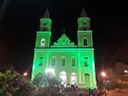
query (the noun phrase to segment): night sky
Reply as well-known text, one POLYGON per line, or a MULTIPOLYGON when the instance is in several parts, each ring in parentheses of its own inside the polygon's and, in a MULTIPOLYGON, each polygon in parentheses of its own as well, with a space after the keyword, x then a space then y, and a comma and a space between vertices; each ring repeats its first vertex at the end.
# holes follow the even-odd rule
POLYGON ((98 68, 102 66, 104 64, 105 67, 110 67, 116 62, 123 62, 128 64, 128 7, 126 2, 114 0, 0 0, 0 70, 1 70, 9 64, 13 64, 18 72, 22 73, 28 69, 31 65, 33 61, 33 57, 35 44, 36 31, 39 30, 39 19, 43 16, 46 9, 48 8, 50 13, 50 16, 53 22, 52 31, 53 37, 52 42, 56 41, 62 34, 63 33, 63 29, 65 28, 65 32, 68 37, 76 44, 77 44, 77 19, 80 15, 82 8, 83 7, 84 7, 87 14, 91 19, 91 28, 93 31, 93 37, 95 52, 95 56, 96 66, 97 70, 99 70, 98 68), (3 7, 3 1, 6 1, 5 5, 3 7))

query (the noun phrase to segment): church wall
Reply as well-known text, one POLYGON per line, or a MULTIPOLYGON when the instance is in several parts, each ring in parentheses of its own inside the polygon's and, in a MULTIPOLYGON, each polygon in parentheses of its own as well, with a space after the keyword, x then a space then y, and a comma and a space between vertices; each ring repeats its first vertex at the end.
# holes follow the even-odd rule
POLYGON ((80 87, 89 88, 96 88, 95 66, 93 43, 92 32, 92 30, 90 30, 90 18, 86 17, 85 15, 85 11, 86 10, 82 9, 81 16, 82 17, 78 18, 78 23, 77 40, 78 44, 77 45, 68 38, 64 32, 61 37, 55 42, 51 45, 51 38, 52 34, 51 30, 52 26, 52 21, 50 18, 47 9, 46 13, 43 18, 40 19, 40 30, 38 31, 37 32, 36 42, 34 54, 33 64, 32 75, 32 79, 34 78, 36 74, 41 73, 45 73, 46 69, 50 68, 54 69, 55 73, 55 75, 59 80, 59 77, 63 77, 63 75, 65 80, 66 81, 62 80, 64 84, 71 83, 69 84, 77 83, 80 87))
POLYGON ((92 69, 91 69, 93 65, 92 65, 94 61, 93 53, 93 49, 89 50, 91 49, 76 48, 72 49, 74 48, 47 48, 43 49, 37 49, 35 50, 36 54, 35 56, 36 56, 34 61, 36 69, 35 67, 35 75, 39 73, 44 73, 46 68, 49 68, 51 64, 51 58, 54 57, 56 58, 56 62, 55 66, 52 67, 55 69, 55 74, 59 80, 60 73, 63 71, 66 72, 67 78, 67 83, 70 83, 70 78, 72 77, 70 77, 72 73, 76 73, 77 77, 77 83, 81 84, 85 84, 86 83, 85 80, 85 74, 88 73, 93 79, 93 75, 92 74, 94 70, 92 69), (42 66, 39 66, 39 58, 42 57, 43 57, 44 60, 42 66), (62 57, 65 57, 66 63, 65 61, 65 66, 62 66, 61 63, 62 57), (71 65, 72 63, 71 58, 74 57, 75 59, 75 64, 77 65, 73 66, 71 65), (89 65, 85 66, 84 63, 84 58, 87 58, 87 64, 89 65))

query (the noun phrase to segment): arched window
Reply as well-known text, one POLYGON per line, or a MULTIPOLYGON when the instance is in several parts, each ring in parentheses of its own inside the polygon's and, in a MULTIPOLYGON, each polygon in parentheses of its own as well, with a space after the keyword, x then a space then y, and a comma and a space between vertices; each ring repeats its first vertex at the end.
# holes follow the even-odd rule
POLYGON ((72 57, 72 66, 75 66, 75 59, 76 58, 72 57))
POLYGON ((88 57, 86 55, 84 58, 84 66, 88 66, 88 57))
POLYGON ((63 58, 62 56, 62 61, 61 62, 62 64, 60 65, 65 66, 66 61, 64 56, 63 58))
POLYGON ((87 73, 83 74, 86 76, 89 76, 89 74, 87 73))
POLYGON ((39 57, 39 62, 38 66, 42 66, 43 64, 43 57, 39 57))
POLYGON ((84 46, 87 46, 87 39, 84 39, 83 44, 84 42, 84 46))
POLYGON ((56 63, 56 59, 54 55, 51 59, 51 66, 55 66, 56 63))

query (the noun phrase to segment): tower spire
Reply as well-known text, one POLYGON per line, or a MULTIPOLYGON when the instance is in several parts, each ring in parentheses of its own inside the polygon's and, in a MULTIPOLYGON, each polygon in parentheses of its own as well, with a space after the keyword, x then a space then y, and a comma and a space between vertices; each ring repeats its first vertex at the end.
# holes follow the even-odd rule
POLYGON ((80 15, 80 17, 88 17, 86 11, 85 13, 85 9, 83 7, 80 15))
POLYGON ((48 8, 47 8, 43 17, 45 18, 49 18, 50 17, 48 8))

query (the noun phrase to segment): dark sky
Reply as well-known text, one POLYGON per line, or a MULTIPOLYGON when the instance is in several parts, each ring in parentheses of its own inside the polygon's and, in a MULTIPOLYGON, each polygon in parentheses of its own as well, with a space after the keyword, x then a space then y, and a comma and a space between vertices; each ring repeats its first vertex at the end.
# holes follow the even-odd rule
POLYGON ((126 2, 114 0, 1 0, 0 3, 0 9, 4 9, 0 11, 0 65, 1 69, 8 64, 11 63, 15 66, 16 70, 20 72, 21 73, 29 68, 30 65, 32 64, 34 51, 36 32, 39 28, 39 19, 43 16, 46 9, 47 8, 49 8, 50 16, 53 22, 53 26, 52 30, 53 36, 53 41, 55 41, 60 37, 63 32, 64 31, 62 31, 65 27, 67 36, 74 42, 77 44, 76 36, 77 26, 77 19, 80 15, 80 14, 82 7, 84 7, 87 14, 91 19, 91 28, 93 31, 93 38, 95 51, 95 55, 96 67, 97 67, 101 66, 104 62, 105 66, 110 66, 114 64, 114 62, 120 61, 128 64, 128 11, 128 7, 126 2), (4 1, 8 2, 3 6, 3 1, 4 1))

